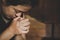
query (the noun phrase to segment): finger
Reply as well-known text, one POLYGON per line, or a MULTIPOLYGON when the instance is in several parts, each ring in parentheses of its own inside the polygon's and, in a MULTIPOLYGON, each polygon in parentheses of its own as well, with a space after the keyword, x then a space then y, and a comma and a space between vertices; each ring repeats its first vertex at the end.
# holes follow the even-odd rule
POLYGON ((17 28, 21 30, 23 31, 25 31, 29 30, 30 26, 31 25, 29 25, 25 27, 21 26, 17 28))
POLYGON ((14 16, 18 17, 21 17, 21 13, 18 13, 14 16))
POLYGON ((20 19, 20 21, 24 19, 24 18, 20 16, 23 16, 23 13, 18 13, 17 12, 16 17, 20 17, 19 21, 20 19))
POLYGON ((22 30, 18 28, 19 32, 22 33, 28 33, 29 31, 29 29, 23 30, 22 30))
POLYGON ((29 30, 30 26, 30 25, 27 26, 22 28, 22 30, 26 30, 24 31, 29 30))
POLYGON ((21 32, 25 34, 26 34, 30 31, 28 30, 24 31, 21 32))
POLYGON ((30 19, 23 19, 25 20, 21 20, 20 23, 24 23, 23 24, 30 21, 28 20, 30 19))
POLYGON ((20 20, 24 20, 25 18, 23 13, 20 15, 22 16, 20 20))
POLYGON ((24 18, 20 18, 20 21, 24 20, 24 18))
POLYGON ((28 26, 24 26, 24 27, 29 29, 30 27, 30 25, 26 25, 28 26))
POLYGON ((25 18, 25 15, 23 13, 23 18, 25 18))
POLYGON ((16 21, 20 19, 20 18, 21 17, 17 17, 12 20, 16 21))
POLYGON ((20 26, 26 26, 30 25, 30 22, 25 22, 27 23, 20 23, 20 26))

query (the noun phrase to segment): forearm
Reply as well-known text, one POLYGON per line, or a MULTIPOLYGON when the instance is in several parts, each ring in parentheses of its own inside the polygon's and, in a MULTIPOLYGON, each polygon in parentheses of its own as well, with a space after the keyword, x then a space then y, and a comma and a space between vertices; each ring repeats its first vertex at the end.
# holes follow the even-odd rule
POLYGON ((15 38, 15 40, 26 40, 25 34, 21 35, 23 34, 17 34, 15 38))
POLYGON ((7 40, 11 39, 14 35, 12 28, 7 28, 0 36, 0 40, 7 40))

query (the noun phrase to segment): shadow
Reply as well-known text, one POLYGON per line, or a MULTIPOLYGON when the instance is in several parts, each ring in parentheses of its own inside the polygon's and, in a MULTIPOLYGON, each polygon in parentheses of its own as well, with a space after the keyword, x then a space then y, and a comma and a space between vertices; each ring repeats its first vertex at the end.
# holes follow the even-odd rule
POLYGON ((43 40, 60 40, 60 38, 48 38, 44 37, 44 38, 41 39, 43 40))

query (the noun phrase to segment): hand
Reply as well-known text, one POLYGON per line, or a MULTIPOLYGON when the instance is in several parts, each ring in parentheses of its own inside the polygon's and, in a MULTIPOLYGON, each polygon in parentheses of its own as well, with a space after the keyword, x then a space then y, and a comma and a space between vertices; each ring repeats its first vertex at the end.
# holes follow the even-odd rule
POLYGON ((18 22, 17 23, 17 34, 18 34, 22 33, 20 34, 24 33, 25 34, 29 32, 30 24, 29 19, 27 19, 23 16, 25 15, 23 15, 22 19, 19 14, 20 13, 16 14, 16 16, 19 16, 20 18, 18 22))
POLYGON ((17 31, 18 33, 16 34, 21 34, 19 33, 24 34, 25 34, 29 32, 30 24, 29 19, 25 19, 21 18, 20 21, 17 22, 17 31))
POLYGON ((17 17, 13 19, 11 25, 10 23, 9 29, 11 29, 11 30, 15 35, 16 32, 17 22, 20 17, 17 17))
POLYGON ((16 29, 17 26, 17 23, 20 18, 21 13, 20 15, 20 13, 18 14, 19 16, 14 18, 13 19, 9 27, 15 35, 16 32, 17 27, 16 29))
POLYGON ((21 17, 18 17, 13 19, 11 24, 10 25, 0 36, 0 40, 8 40, 12 38, 15 34, 17 32, 15 32, 17 25, 16 26, 18 19, 21 17))

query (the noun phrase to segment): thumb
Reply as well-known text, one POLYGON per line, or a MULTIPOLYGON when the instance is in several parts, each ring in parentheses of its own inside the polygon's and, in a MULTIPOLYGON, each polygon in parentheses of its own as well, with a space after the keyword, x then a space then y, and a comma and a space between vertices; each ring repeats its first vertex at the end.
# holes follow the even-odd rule
POLYGON ((18 13, 14 15, 17 17, 20 17, 22 13, 18 13))
POLYGON ((17 22, 20 18, 21 17, 18 17, 14 18, 11 24, 12 26, 16 26, 17 22))
POLYGON ((17 17, 13 19, 13 21, 17 21, 21 18, 19 17, 17 17))

